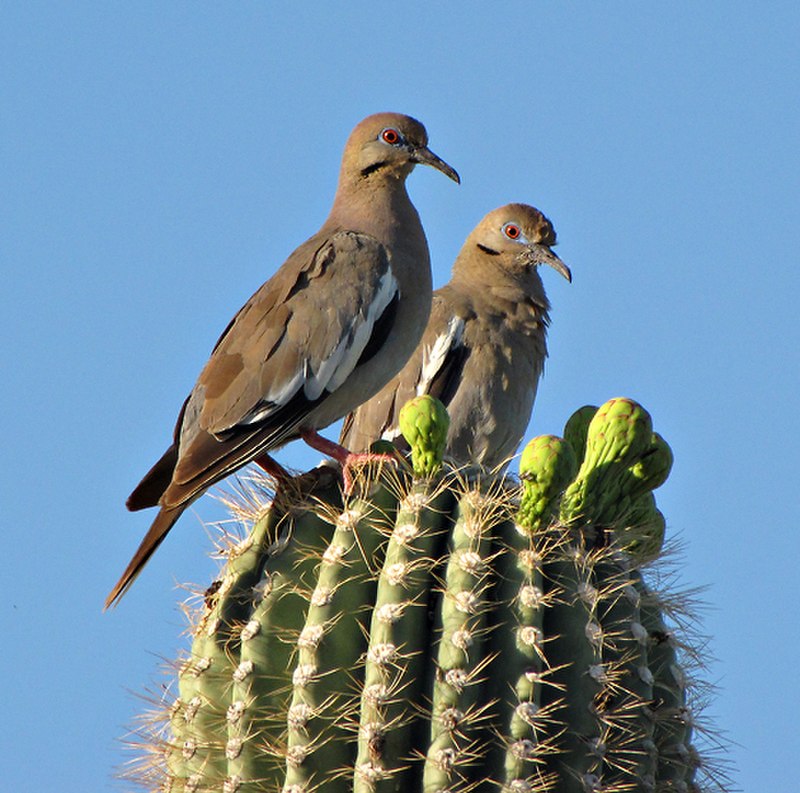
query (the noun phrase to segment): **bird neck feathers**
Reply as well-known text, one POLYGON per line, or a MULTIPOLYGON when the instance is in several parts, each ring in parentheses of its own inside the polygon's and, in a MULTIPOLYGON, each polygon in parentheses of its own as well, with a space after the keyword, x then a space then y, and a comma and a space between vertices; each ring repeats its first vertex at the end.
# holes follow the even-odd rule
POLYGON ((498 260, 482 255, 468 263, 463 258, 454 269, 449 287, 462 294, 467 301, 473 305, 478 313, 498 316, 510 329, 529 335, 548 325, 550 304, 545 293, 541 279, 535 269, 528 269, 511 271, 498 260))
POLYGON ((410 230, 417 228, 422 235, 422 228, 419 216, 408 195, 403 178, 391 177, 376 172, 364 177, 343 176, 326 225, 335 228, 346 228, 370 234, 391 244, 403 244, 403 240, 398 238, 398 230, 403 229, 405 235, 409 235, 410 230))

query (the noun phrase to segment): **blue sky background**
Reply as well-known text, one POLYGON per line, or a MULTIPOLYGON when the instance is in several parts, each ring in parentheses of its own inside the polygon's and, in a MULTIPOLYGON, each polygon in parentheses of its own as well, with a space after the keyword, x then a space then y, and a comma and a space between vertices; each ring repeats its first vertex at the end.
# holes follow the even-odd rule
MULTIPOLYGON (((142 705, 131 693, 159 683, 158 660, 182 647, 178 581, 210 582, 215 566, 203 522, 222 516, 208 496, 187 513, 116 612, 101 614, 102 601, 149 524, 149 514, 126 514, 123 499, 168 442, 177 412, 220 331, 243 302, 325 218, 333 195, 342 145, 355 122, 378 109, 410 113, 427 124, 433 149, 461 171, 461 188, 427 168, 412 174, 409 188, 428 232, 436 285, 443 284, 466 234, 488 210, 512 200, 533 203, 553 220, 575 283, 543 273, 553 305, 549 361, 529 433, 559 432, 574 407, 624 394, 642 401, 676 454, 675 471, 657 496, 672 536, 684 541, 683 583, 708 586, 703 622, 715 658, 708 674, 720 691, 709 713, 733 741, 734 781, 743 790, 794 791, 798 726, 798 491, 799 298, 800 14, 797 3, 702 3, 343 3, 4 3, 0 15, 0 224, 3 444, 0 508, 4 561, 0 584, 1 675, 0 780, 9 792, 126 790, 112 775, 127 756, 118 740, 142 705)), ((277 455, 286 466, 311 467, 319 457, 296 443, 277 455)))

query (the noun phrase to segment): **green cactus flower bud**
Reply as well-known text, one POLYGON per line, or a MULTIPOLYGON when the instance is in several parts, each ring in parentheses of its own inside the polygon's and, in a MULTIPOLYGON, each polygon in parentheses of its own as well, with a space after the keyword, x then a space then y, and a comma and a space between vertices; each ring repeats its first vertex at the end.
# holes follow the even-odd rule
POLYGON ((642 455, 630 468, 631 475, 637 480, 638 485, 633 494, 637 492, 645 492, 656 489, 662 485, 668 477, 673 464, 673 455, 670 447, 660 434, 653 432, 649 446, 642 455))
POLYGON ((577 477, 567 490, 561 504, 561 518, 568 523, 592 522, 602 525, 609 522, 609 512, 623 495, 624 483, 631 478, 628 468, 648 449, 652 438, 652 423, 649 415, 640 404, 626 398, 614 398, 603 404, 592 419, 588 429, 586 453, 577 477))
POLYGON ((650 444, 652 433, 652 423, 648 412, 639 404, 629 398, 613 398, 602 405, 590 422, 587 435, 587 453, 584 462, 594 468, 609 462, 627 463, 635 459, 645 451, 650 444))
POLYGON ((443 404, 437 399, 429 395, 422 395, 411 400, 402 407, 399 416, 399 428, 412 450, 412 465, 416 478, 431 478, 441 466, 444 453, 449 425, 449 417, 443 404))
POLYGON ((598 411, 598 407, 593 405, 585 405, 574 412, 567 422, 564 428, 564 437, 573 447, 578 463, 582 463, 585 455, 588 430, 590 422, 598 411))
POLYGON ((531 440, 523 450, 520 460, 520 474, 523 490, 517 521, 531 532, 546 526, 556 510, 562 493, 575 476, 578 465, 572 445, 563 439, 553 435, 542 435, 531 440))

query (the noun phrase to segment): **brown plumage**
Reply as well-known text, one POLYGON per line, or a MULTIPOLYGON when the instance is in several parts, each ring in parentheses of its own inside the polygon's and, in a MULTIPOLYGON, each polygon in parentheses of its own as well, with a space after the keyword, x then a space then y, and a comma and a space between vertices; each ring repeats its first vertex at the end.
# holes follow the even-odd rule
POLYGON ((416 347, 430 312, 431 279, 428 247, 419 217, 407 194, 404 181, 417 163, 431 165, 458 182, 457 173, 429 150, 424 125, 406 115, 383 113, 368 117, 353 130, 345 146, 336 196, 329 216, 320 231, 296 249, 278 271, 245 304, 222 335, 179 415, 172 444, 126 501, 131 511, 157 505, 161 509, 120 580, 108 596, 106 608, 123 595, 184 509, 212 485, 255 459, 268 462, 267 453, 300 435, 301 431, 320 429, 337 420, 383 386, 398 371, 416 347))
POLYGON ((378 394, 346 417, 339 442, 355 451, 362 450, 379 438, 398 439, 398 413, 407 400, 426 392, 444 401, 451 418, 446 454, 459 465, 475 462, 492 467, 500 465, 515 452, 528 424, 547 352, 546 339, 550 307, 537 267, 547 263, 571 281, 570 269, 550 250, 557 238, 551 222, 533 207, 515 202, 488 213, 469 235, 454 264, 450 283, 434 293, 431 315, 421 343, 403 369, 378 394))

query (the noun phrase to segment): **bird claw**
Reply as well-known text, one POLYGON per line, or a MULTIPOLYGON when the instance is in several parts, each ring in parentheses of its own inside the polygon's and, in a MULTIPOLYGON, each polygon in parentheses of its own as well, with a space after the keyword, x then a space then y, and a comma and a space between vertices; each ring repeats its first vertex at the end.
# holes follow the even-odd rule
POLYGON ((364 452, 355 453, 340 445, 323 437, 314 430, 305 429, 300 431, 300 436, 309 446, 335 460, 340 464, 342 471, 344 494, 350 495, 354 480, 351 470, 354 465, 372 462, 397 464, 399 455, 388 453, 364 452))
POLYGON ((350 495, 354 482, 354 478, 351 471, 352 467, 370 463, 387 464, 396 465, 402 461, 398 453, 380 453, 372 452, 356 453, 350 452, 342 465, 343 487, 345 495, 350 495))

